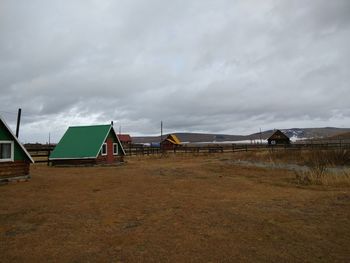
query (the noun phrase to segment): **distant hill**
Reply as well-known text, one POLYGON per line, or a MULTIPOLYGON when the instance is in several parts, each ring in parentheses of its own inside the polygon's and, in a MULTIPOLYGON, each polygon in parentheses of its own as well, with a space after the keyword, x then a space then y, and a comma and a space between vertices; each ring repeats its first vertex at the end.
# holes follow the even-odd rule
MULTIPOLYGON (((182 142, 212 142, 219 141, 217 142, 227 141, 231 141, 246 140, 248 136, 236 135, 215 134, 193 133, 174 133, 180 140, 182 142)), ((143 143, 160 142, 161 139, 160 136, 146 136, 144 137, 132 137, 134 143, 143 143)), ((169 134, 166 134, 162 136, 164 138, 169 134)))
POLYGON ((334 135, 330 137, 328 138, 330 139, 334 139, 349 140, 350 138, 350 132, 344 132, 346 133, 342 133, 334 135))
MULTIPOLYGON (((258 140, 260 139, 265 140, 273 134, 274 130, 268 130, 261 133, 255 133, 248 135, 239 135, 217 134, 195 133, 174 133, 180 140, 182 142, 214 142, 237 141, 241 141, 258 140)), ((350 128, 323 127, 324 128, 301 128, 281 129, 286 135, 294 140, 303 139, 318 139, 336 136, 343 133, 350 133, 350 128)), ((160 142, 160 136, 144 136, 140 137, 132 137, 134 143, 143 143, 160 142)), ((168 134, 163 134, 164 139, 168 134)))
MULTIPOLYGON (((302 139, 317 139, 330 137, 341 133, 350 132, 350 128, 342 128, 328 127, 325 127, 321 128, 297 128, 285 129, 281 129, 281 131, 291 138, 302 139)), ((271 136, 271 134, 275 131, 273 130, 270 130, 262 132, 262 138, 265 139, 271 136)), ((260 135, 258 134, 260 133, 256 133, 249 135, 249 136, 254 139, 258 139, 260 135)))

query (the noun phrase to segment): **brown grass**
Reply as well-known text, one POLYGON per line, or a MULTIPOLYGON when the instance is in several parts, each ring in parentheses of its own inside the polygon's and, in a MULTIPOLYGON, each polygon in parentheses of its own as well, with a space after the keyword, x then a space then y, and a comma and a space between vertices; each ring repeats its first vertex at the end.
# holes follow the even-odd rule
POLYGON ((265 150, 252 151, 248 152, 235 153, 235 156, 242 159, 258 161, 267 161, 277 163, 294 163, 304 165, 314 165, 316 161, 317 163, 321 163, 327 166, 339 166, 350 165, 350 149, 340 149, 326 150, 314 149, 310 150, 292 149, 281 149, 265 150))
POLYGON ((345 262, 349 259, 350 227, 350 188, 343 186, 300 186, 295 183, 294 173, 275 169, 271 170, 245 167, 233 165, 232 161, 237 155, 222 155, 192 158, 168 156, 143 158, 139 157, 129 158, 124 166, 87 168, 54 168, 43 165, 32 166, 32 178, 30 182, 5 185, 0 187, 0 262, 234 262, 345 262))
POLYGON ((296 176, 296 179, 298 184, 309 185, 316 185, 337 186, 350 186, 350 171, 349 169, 342 171, 338 173, 330 172, 328 172, 321 167, 315 167, 317 168, 313 168, 309 171, 307 171, 295 172, 296 176))
POLYGON ((339 185, 350 186, 350 167, 350 153, 349 149, 320 150, 321 149, 304 150, 274 149, 273 151, 269 150, 245 152, 236 155, 236 159, 264 162, 275 164, 296 164, 309 167, 309 171, 295 171, 297 184, 310 185, 339 185), (330 171, 329 168, 333 168, 338 166, 338 170, 330 171))

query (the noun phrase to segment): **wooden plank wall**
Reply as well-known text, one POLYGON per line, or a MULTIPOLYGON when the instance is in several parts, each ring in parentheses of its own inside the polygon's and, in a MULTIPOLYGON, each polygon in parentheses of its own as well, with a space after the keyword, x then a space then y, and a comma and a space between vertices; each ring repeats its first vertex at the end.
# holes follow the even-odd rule
POLYGON ((26 161, 17 161, 13 162, 0 162, 0 179, 2 179, 14 177, 24 176, 29 174, 29 171, 30 163, 26 161))

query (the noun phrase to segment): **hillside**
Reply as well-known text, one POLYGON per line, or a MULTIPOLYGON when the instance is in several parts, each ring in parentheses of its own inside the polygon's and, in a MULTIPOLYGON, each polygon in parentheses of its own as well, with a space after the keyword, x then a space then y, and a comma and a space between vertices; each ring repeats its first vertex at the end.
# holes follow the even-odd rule
MULTIPOLYGON (((255 133, 248 135, 239 135, 217 134, 195 133, 173 133, 183 142, 214 142, 237 141, 241 141, 258 140, 260 139, 265 140, 273 134, 274 130, 268 130, 261 133, 255 133)), ((336 136, 343 133, 350 133, 350 128, 323 127, 324 128, 301 128, 281 129, 286 135, 294 140, 303 139, 310 139, 325 138, 329 137, 336 136)), ((144 136, 140 137, 133 137, 133 143, 143 143, 160 142, 161 139, 160 136, 144 136)), ((162 137, 164 138, 168 135, 166 134, 162 137)))
MULTIPOLYGON (((215 134, 193 133, 174 133, 180 140, 182 142, 209 142, 220 141, 218 142, 227 141, 231 141, 246 140, 248 136, 236 135, 215 134)), ((158 142, 161 140, 160 136, 147 136, 143 137, 133 137, 133 142, 138 143, 145 143, 158 142)), ((164 138, 169 134, 166 134, 162 136, 164 138)))
POLYGON ((349 140, 350 138, 350 132, 344 132, 346 133, 342 133, 331 136, 330 139, 334 139, 349 140))

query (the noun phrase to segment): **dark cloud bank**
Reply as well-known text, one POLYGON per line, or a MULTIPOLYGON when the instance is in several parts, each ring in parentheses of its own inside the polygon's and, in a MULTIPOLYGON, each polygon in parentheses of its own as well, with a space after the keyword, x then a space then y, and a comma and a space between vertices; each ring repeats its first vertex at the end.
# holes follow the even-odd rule
POLYGON ((126 132, 136 135, 158 134, 160 119, 165 122, 166 132, 183 131, 246 134, 261 129, 326 126, 350 127, 350 48, 350 0, 283 1, 271 0, 213 1, 209 0, 175 1, 151 0, 119 1, 22 1, 6 0, 0 2, 0 114, 14 127, 17 107, 24 109, 21 136, 22 141, 46 141, 49 131, 56 142, 69 125, 104 123, 112 120, 126 132))

